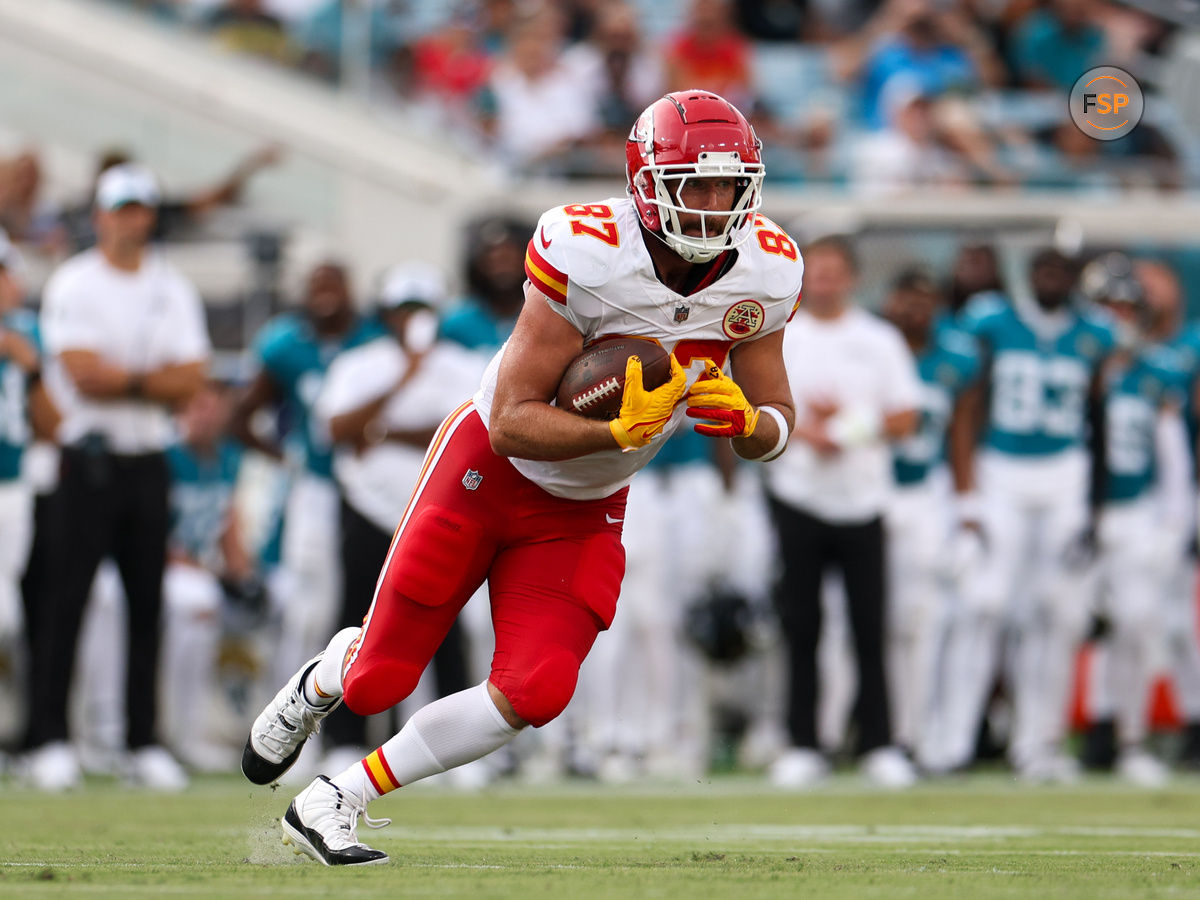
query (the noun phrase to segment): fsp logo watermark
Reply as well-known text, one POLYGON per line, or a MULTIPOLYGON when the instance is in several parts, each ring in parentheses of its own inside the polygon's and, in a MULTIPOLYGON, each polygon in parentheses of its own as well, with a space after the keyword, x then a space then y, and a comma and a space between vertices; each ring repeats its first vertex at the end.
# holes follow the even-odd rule
POLYGON ((1069 107, 1072 120, 1083 133, 1098 140, 1116 140, 1129 134, 1141 120, 1144 110, 1144 97, 1139 84, 1128 72, 1114 66, 1101 66, 1089 70, 1078 79, 1070 92, 1069 107))

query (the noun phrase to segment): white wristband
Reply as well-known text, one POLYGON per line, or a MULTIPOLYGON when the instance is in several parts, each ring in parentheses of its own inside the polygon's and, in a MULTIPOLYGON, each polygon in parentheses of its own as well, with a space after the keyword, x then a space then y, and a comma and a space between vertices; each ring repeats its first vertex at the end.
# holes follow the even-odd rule
POLYGON ((982 499, 979 493, 974 491, 956 494, 954 498, 958 520, 962 522, 979 521, 982 515, 982 499))
POLYGON ((768 462, 781 455, 787 444, 790 435, 786 419, 782 412, 770 405, 765 405, 758 408, 760 415, 765 414, 774 419, 778 427, 779 435, 776 444, 768 451, 759 457, 747 458, 751 461, 768 462))

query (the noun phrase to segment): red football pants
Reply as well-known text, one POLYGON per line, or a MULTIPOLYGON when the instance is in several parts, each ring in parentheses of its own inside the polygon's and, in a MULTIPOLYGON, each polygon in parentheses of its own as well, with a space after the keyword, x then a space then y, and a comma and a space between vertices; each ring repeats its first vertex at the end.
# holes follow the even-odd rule
POLYGON ((353 712, 366 716, 386 710, 409 695, 461 609, 484 580, 488 581, 496 644, 489 680, 508 700, 519 717, 538 727, 561 714, 574 692, 578 670, 599 632, 611 624, 625 566, 621 534, 627 488, 599 501, 575 501, 552 496, 517 472, 508 460, 492 452, 487 432, 473 405, 467 403, 445 421, 427 452, 422 472, 395 536, 344 680, 344 701, 353 712))

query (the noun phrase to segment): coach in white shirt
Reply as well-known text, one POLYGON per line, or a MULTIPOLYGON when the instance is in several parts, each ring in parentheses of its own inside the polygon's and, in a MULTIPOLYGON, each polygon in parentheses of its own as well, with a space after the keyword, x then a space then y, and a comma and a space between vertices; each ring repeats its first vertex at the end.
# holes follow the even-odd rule
POLYGON ((858 667, 858 747, 865 775, 884 786, 903 787, 914 779, 913 769, 901 752, 892 747, 883 652, 885 594, 883 513, 893 477, 888 442, 908 436, 917 426, 920 389, 915 363, 899 332, 890 324, 852 304, 858 264, 851 244, 841 236, 818 239, 806 249, 802 306, 784 334, 784 354, 798 418, 787 452, 764 471, 784 569, 777 598, 791 665, 788 723, 792 746, 772 767, 771 778, 781 786, 805 786, 825 776, 829 766, 818 751, 816 728, 817 646, 821 628, 821 584, 825 569, 837 566, 843 578, 858 667))
MULTIPOLYGON (((337 627, 359 626, 367 613, 394 534, 421 474, 426 450, 442 420, 476 392, 488 358, 438 338, 438 309, 447 297, 441 272, 422 261, 396 265, 385 274, 378 299, 378 312, 388 334, 340 354, 330 365, 314 413, 336 442, 333 469, 341 497, 342 609, 337 627)), ((323 725, 328 755, 322 770, 339 771, 365 755, 364 719, 340 708, 323 725)), ((462 633, 456 621, 433 659, 439 695, 446 695, 468 687, 462 633)))
POLYGON ((44 291, 41 324, 47 359, 44 380, 61 410, 62 477, 56 501, 59 531, 44 627, 33 650, 29 774, 36 787, 57 791, 79 782, 79 766, 67 742, 67 700, 80 624, 96 568, 104 557, 113 557, 121 574, 128 605, 127 738, 130 778, 151 788, 176 789, 187 783, 177 763, 157 744, 155 716, 162 584, 168 527, 168 472, 164 451, 174 437, 172 412, 185 404, 203 382, 210 350, 202 303, 194 287, 149 244, 160 196, 153 175, 137 165, 111 167, 97 182, 94 216, 98 245, 65 261, 52 275, 44 291))

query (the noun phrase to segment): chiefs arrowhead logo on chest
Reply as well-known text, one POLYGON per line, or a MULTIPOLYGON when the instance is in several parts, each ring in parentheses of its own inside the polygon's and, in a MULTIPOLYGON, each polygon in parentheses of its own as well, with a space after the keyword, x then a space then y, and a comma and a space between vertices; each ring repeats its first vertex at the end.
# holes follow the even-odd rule
POLYGON ((765 315, 763 305, 754 300, 746 299, 735 304, 728 309, 724 316, 723 323, 723 330, 727 337, 734 340, 747 338, 759 332, 763 326, 765 315))

